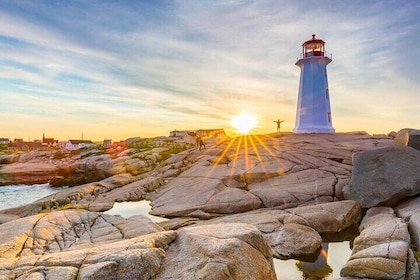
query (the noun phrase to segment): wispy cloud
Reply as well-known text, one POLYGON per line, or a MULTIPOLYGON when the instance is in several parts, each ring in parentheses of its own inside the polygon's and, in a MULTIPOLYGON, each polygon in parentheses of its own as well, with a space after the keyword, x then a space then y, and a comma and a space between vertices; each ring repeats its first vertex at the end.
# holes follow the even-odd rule
MULTIPOLYGON (((420 126, 413 104, 419 104, 418 87, 419 38, 416 33, 420 26, 417 17, 420 7, 418 1, 388 2, 386 6, 380 1, 328 1, 321 5, 314 1, 297 2, 293 1, 239 1, 208 1, 130 1, 126 2, 80 1, 56 3, 27 1, 1 2, 0 14, 0 94, 2 99, 0 116, 16 116, 15 120, 23 120, 27 114, 32 131, 38 131, 49 124, 52 134, 65 135, 60 131, 53 130, 61 123, 66 122, 66 135, 79 132, 82 127, 89 127, 93 137, 102 137, 106 129, 108 137, 122 138, 135 135, 147 136, 166 134, 171 129, 194 128, 213 125, 228 126, 231 115, 245 110, 256 114, 260 121, 259 133, 273 132, 272 119, 285 118, 284 129, 293 129, 299 74, 299 69, 294 65, 302 44, 313 33, 327 41, 327 50, 333 53, 333 60, 328 69, 334 124, 338 130, 362 130, 387 132, 406 125, 420 126), (368 125, 363 119, 373 120, 368 125)), ((19 136, 22 125, 0 125, 0 130, 7 137, 19 136)))

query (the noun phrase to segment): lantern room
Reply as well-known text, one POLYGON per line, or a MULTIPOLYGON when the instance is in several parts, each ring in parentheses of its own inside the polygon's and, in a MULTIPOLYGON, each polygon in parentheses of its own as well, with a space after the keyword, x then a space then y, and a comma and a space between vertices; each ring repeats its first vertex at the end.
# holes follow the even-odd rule
POLYGON ((324 56, 324 47, 325 43, 323 40, 315 38, 315 34, 312 34, 312 39, 307 41, 302 44, 303 49, 302 52, 304 58, 314 56, 324 56))

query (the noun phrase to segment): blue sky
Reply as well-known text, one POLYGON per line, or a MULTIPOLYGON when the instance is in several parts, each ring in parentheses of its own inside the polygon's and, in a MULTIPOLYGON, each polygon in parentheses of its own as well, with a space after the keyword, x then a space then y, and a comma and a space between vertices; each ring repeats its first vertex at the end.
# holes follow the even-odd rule
POLYGON ((326 42, 326 50, 333 55, 333 62, 327 66, 334 128, 338 131, 366 131, 370 133, 386 133, 407 127, 420 128, 420 95, 419 91, 420 39, 420 1, 234 1, 0 1, 0 137, 38 139, 43 135, 64 140, 83 137, 95 140, 112 139, 116 141, 134 136, 147 137, 165 135, 174 130, 223 127, 231 133, 230 122, 232 116, 245 112, 256 115, 259 124, 254 133, 270 133, 276 130, 274 120, 283 119, 282 130, 291 131, 294 127, 300 69, 295 64, 301 50, 301 44, 315 34, 326 42))

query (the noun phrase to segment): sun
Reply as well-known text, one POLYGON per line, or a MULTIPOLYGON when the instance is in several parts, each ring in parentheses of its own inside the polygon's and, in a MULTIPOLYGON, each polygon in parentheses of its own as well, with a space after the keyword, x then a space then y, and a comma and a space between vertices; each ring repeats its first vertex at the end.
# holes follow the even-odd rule
POLYGON ((231 117, 231 125, 235 128, 238 133, 243 134, 247 134, 253 129, 257 126, 257 120, 255 116, 251 114, 247 113, 242 114, 231 117))

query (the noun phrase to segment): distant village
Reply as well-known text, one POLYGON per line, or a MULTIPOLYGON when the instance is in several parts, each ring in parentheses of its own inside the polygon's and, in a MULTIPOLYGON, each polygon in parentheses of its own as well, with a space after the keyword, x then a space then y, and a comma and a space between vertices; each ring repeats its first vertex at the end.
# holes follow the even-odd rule
MULTIPOLYGON (((62 141, 52 138, 48 138, 43 134, 42 140, 27 141, 17 138, 12 141, 8 138, 0 138, 0 145, 7 147, 8 150, 15 151, 21 151, 44 150, 53 148, 57 149, 74 150, 100 145, 106 148, 111 145, 120 143, 125 141, 112 142, 112 139, 107 139, 100 142, 94 142, 91 140, 73 140, 62 141)), ((205 139, 213 139, 217 141, 223 140, 226 136, 224 129, 210 129, 188 130, 175 130, 169 132, 169 135, 166 140, 181 139, 188 142, 194 142, 197 136, 199 136, 205 139)))
POLYGON ((12 141, 7 138, 0 138, 0 145, 6 145, 8 150, 17 151, 43 150, 51 148, 73 150, 84 148, 97 145, 97 144, 101 144, 106 147, 112 144, 112 140, 105 140, 101 143, 95 143, 90 140, 74 140, 60 141, 56 139, 52 138, 47 138, 44 133, 42 140, 26 141, 22 139, 17 138, 12 141))

